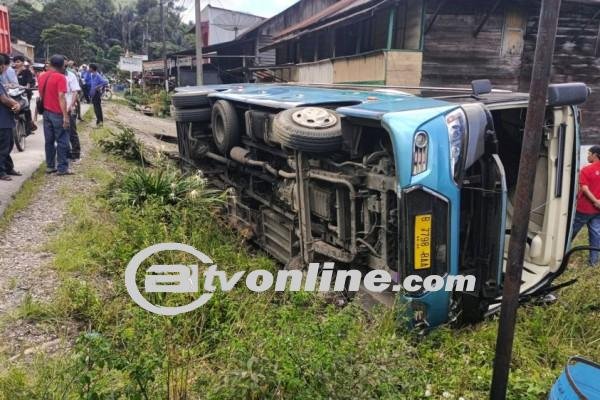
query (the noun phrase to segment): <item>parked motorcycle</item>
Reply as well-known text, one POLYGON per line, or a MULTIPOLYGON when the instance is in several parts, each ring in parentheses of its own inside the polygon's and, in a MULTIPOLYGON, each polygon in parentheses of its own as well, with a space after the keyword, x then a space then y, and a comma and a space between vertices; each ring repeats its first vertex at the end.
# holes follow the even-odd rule
POLYGON ((15 116, 15 128, 13 128, 13 134, 15 145, 20 153, 25 150, 25 137, 31 134, 31 127, 27 120, 27 114, 30 110, 30 106, 27 97, 26 88, 16 87, 8 90, 8 94, 11 98, 19 103, 21 107, 19 112, 15 116))

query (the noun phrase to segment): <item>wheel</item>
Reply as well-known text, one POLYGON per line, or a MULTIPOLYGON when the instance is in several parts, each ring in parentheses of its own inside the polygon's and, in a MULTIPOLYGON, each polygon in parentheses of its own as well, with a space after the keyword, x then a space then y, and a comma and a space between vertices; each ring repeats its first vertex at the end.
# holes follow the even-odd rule
POLYGON ((25 149, 25 143, 26 133, 25 122, 21 120, 17 120, 15 128, 13 128, 13 132, 14 142, 16 147, 18 151, 23 152, 25 149))
POLYGON ((173 106, 180 109, 195 108, 203 107, 209 105, 208 95, 212 91, 203 90, 195 91, 183 92, 179 92, 172 95, 171 100, 173 106))
POLYGON ((211 108, 186 109, 176 109, 176 108, 172 110, 172 115, 177 122, 206 122, 210 121, 211 117, 211 108))
POLYGON ((230 102, 223 100, 219 100, 213 105, 211 122, 212 126, 213 138, 216 146, 220 153, 227 156, 232 148, 239 143, 241 130, 237 112, 235 108, 230 102))
POLYGON ((103 91, 102 98, 104 100, 111 100, 112 96, 112 91, 110 89, 106 89, 103 91))
POLYGON ((275 139, 284 146, 295 150, 311 152, 326 152, 337 151, 341 147, 342 141, 341 119, 338 114, 331 110, 318 107, 301 107, 283 111, 276 115, 273 122, 273 135, 275 139))

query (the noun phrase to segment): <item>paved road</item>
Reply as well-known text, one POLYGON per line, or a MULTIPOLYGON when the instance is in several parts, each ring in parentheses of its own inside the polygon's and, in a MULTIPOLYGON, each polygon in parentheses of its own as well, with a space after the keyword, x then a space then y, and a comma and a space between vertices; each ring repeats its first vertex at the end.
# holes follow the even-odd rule
MULTIPOLYGON (((0 216, 3 214, 6 207, 10 202, 15 194, 19 191, 22 186, 40 166, 45 161, 43 131, 41 117, 37 123, 38 129, 34 135, 27 137, 26 142, 26 150, 23 152, 18 152, 15 148, 11 154, 15 165, 15 169, 23 174, 23 176, 17 177, 13 177, 13 181, 0 181, 0 216)), ((82 107, 82 115, 86 112, 90 105, 83 104, 82 107)))

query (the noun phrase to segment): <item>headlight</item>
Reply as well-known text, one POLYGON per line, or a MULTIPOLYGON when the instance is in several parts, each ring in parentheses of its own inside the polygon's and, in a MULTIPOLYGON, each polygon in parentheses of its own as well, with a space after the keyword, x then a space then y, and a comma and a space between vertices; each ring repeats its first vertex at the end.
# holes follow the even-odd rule
POLYGON ((419 131, 414 135, 413 146, 413 166, 412 175, 414 176, 419 174, 423 172, 427 169, 428 157, 428 150, 429 138, 427 133, 423 131, 419 131))
POLYGON ((461 163, 463 156, 463 145, 466 140, 467 130, 467 123, 466 116, 463 110, 459 108, 451 113, 447 114, 445 118, 449 137, 451 173, 455 181, 458 181, 461 163))

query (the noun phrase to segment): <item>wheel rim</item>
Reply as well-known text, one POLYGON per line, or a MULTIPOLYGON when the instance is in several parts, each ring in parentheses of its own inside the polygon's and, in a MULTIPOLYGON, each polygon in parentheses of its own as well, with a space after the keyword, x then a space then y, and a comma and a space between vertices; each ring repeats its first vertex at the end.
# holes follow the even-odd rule
POLYGON ((316 107, 307 107, 298 110, 292 114, 292 120, 297 124, 304 127, 322 129, 334 126, 338 122, 337 116, 327 109, 316 107))

